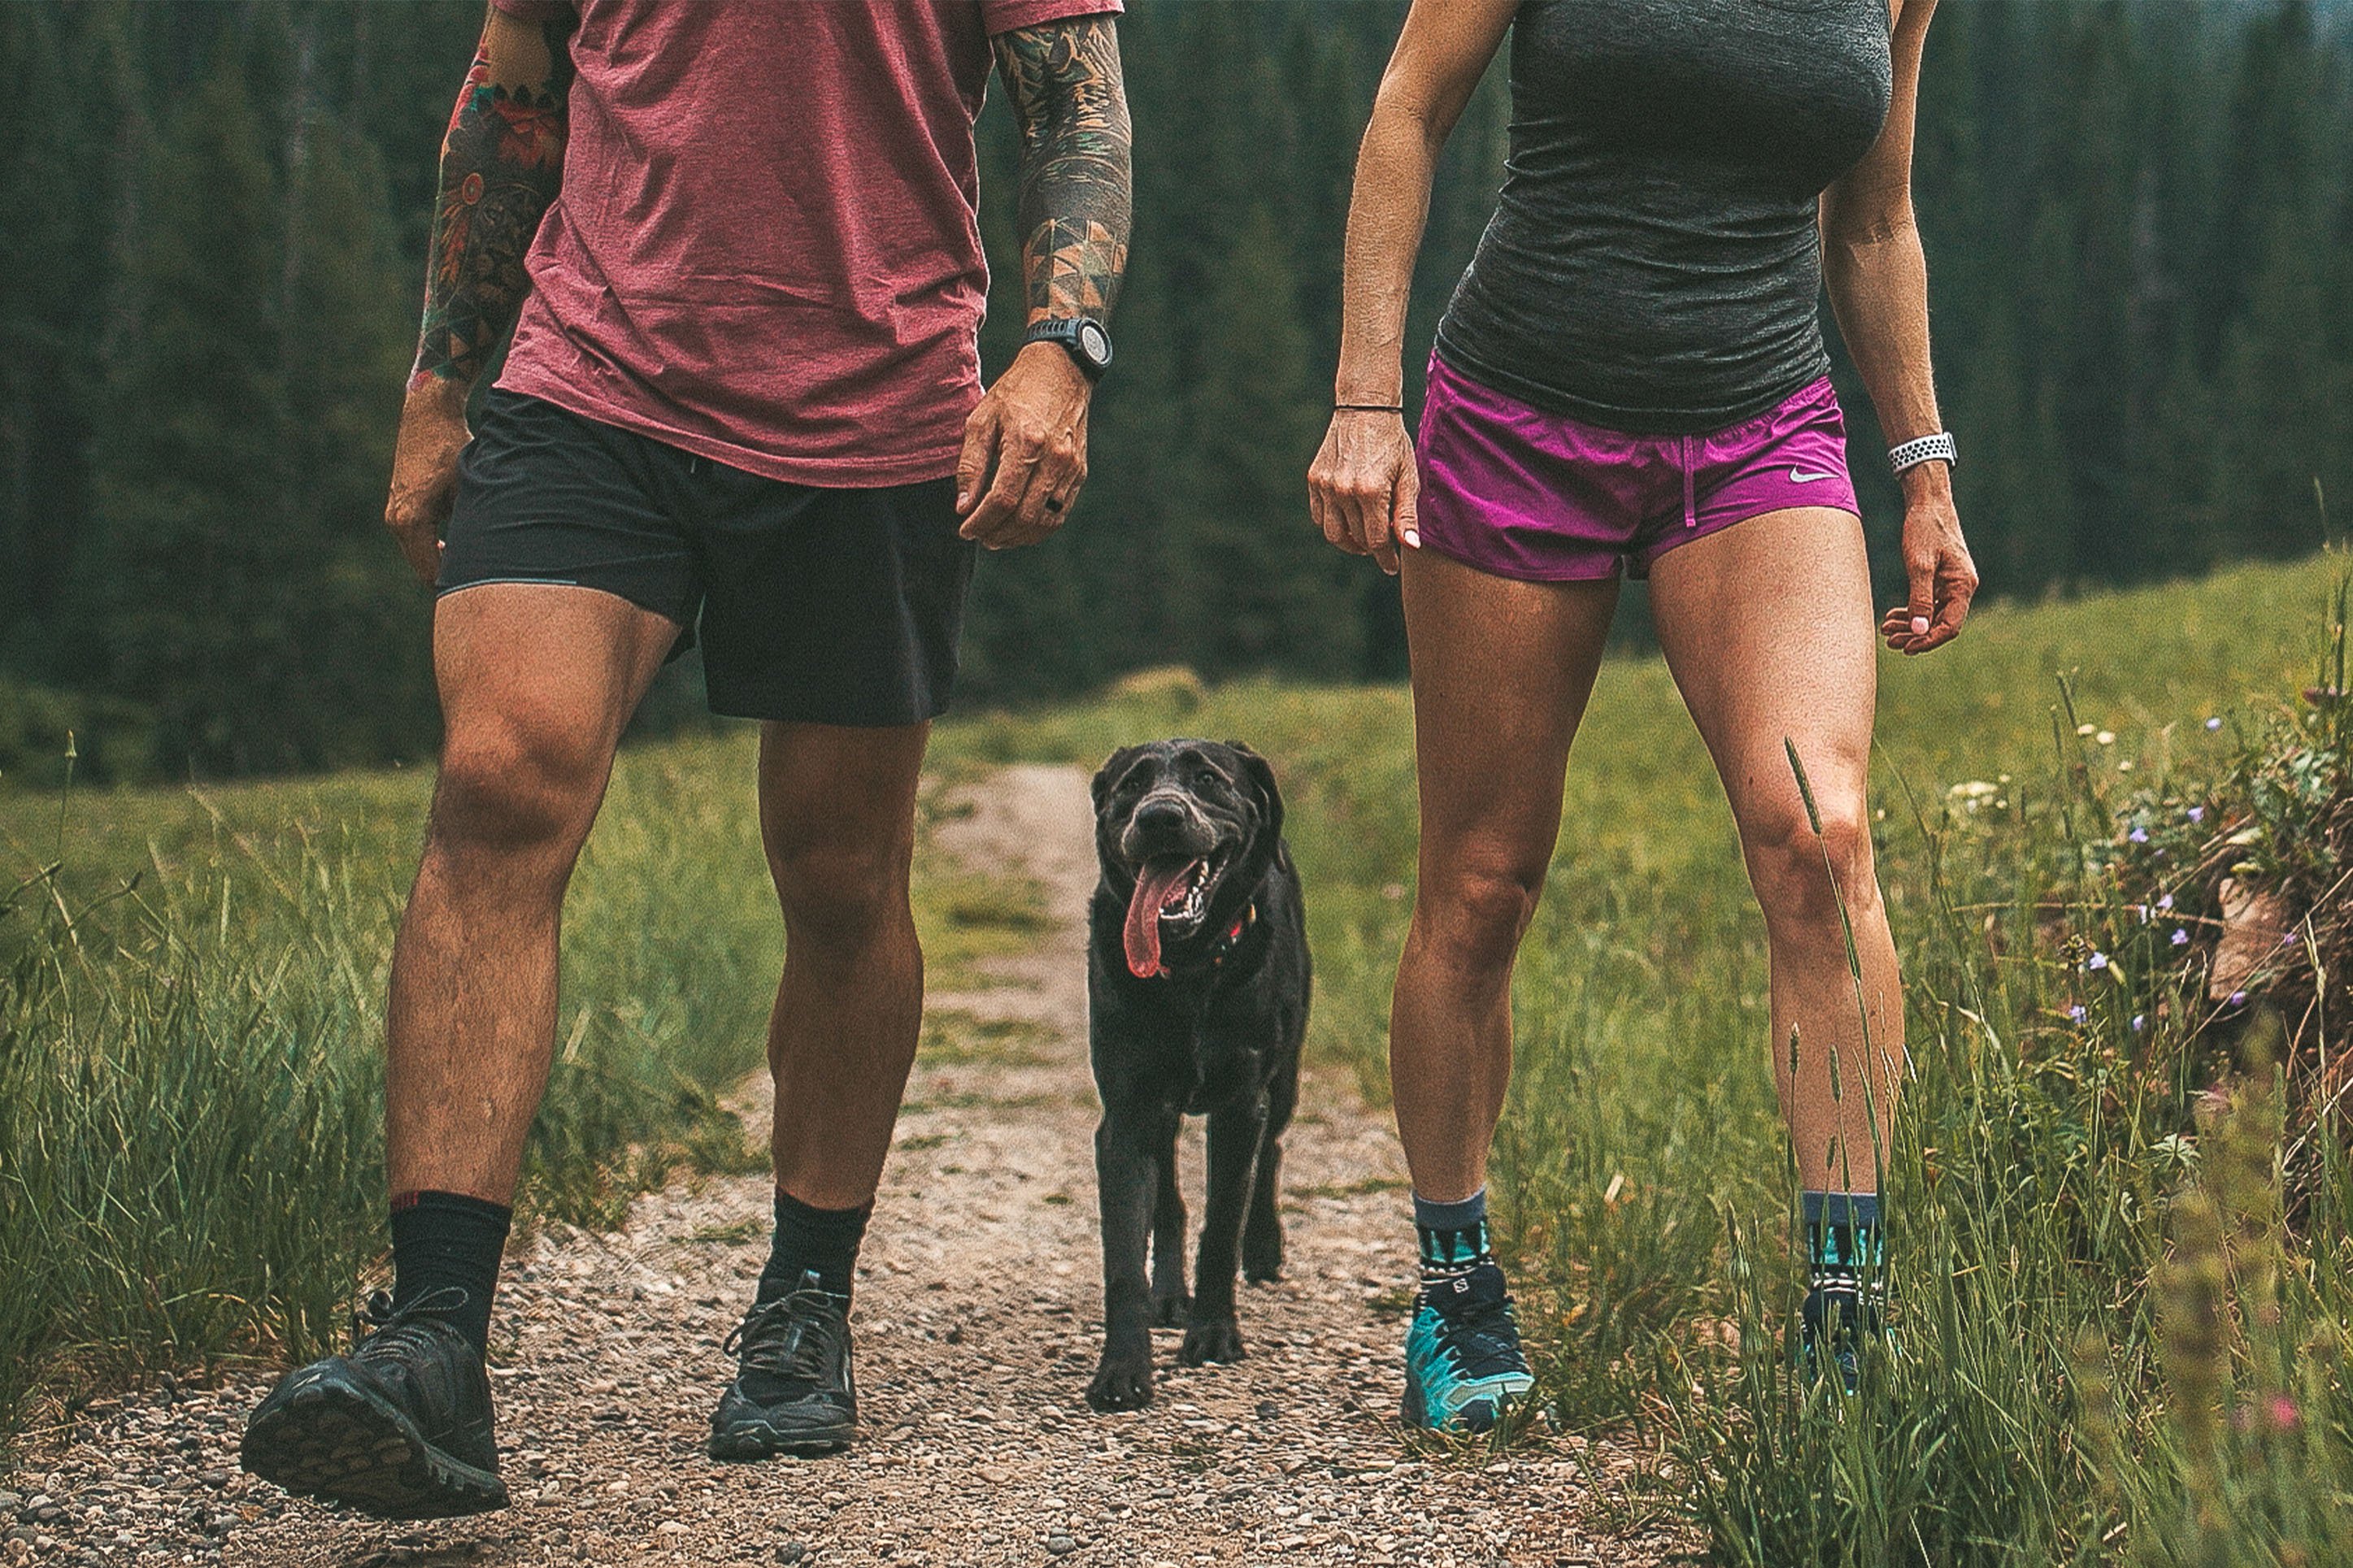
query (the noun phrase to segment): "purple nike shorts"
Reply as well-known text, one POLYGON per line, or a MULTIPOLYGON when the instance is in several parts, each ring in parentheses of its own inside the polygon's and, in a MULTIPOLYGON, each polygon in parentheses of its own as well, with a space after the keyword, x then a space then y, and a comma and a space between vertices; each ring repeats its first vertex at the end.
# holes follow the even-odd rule
POLYGON ((1860 514, 1847 463, 1842 411, 1830 380, 1819 379, 1764 415, 1706 435, 1649 437, 1622 433, 1538 409, 1463 376, 1432 356, 1418 446, 1419 489, 1418 524, 1421 544, 1492 575, 1537 582, 1607 580, 1624 573, 1645 578, 1656 559, 1675 547, 1763 513, 1799 508, 1826 508, 1860 514))

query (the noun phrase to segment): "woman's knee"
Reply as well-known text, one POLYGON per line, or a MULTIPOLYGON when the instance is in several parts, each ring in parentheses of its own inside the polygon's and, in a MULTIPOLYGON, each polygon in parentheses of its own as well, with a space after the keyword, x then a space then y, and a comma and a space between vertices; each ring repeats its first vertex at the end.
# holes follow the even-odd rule
POLYGON ((1535 910, 1543 888, 1545 867, 1541 862, 1472 858, 1424 869, 1418 892, 1415 922, 1421 942, 1453 967, 1473 972, 1508 970, 1535 910))
POLYGON ((1872 841, 1862 800, 1817 800, 1819 831, 1799 800, 1795 798, 1757 813, 1742 822, 1743 846, 1751 880, 1769 926, 1805 927, 1837 924, 1841 900, 1849 913, 1876 906, 1879 898, 1872 841))

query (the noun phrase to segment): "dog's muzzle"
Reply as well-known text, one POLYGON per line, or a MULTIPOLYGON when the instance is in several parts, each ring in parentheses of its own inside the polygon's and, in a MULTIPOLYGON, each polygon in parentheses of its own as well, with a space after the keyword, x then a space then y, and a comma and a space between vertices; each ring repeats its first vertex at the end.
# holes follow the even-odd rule
POLYGON ((1154 790, 1138 802, 1119 838, 1121 853, 1134 871, 1136 880, 1125 921, 1124 946, 1131 973, 1143 979, 1165 973, 1160 954, 1163 936, 1181 938, 1196 930, 1207 914, 1210 894, 1229 856, 1221 852, 1221 837, 1215 825, 1191 798, 1175 790, 1154 790))

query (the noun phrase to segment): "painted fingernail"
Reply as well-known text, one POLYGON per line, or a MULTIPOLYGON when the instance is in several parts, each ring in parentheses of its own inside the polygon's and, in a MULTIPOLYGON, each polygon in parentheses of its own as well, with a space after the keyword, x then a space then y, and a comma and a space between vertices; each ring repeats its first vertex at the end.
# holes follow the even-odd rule
POLYGON ((1409 547, 1419 548, 1420 543, 1418 530, 1407 529, 1401 534, 1403 541, 1409 547))
POLYGON ((1915 636, 1926 636, 1930 628, 1930 622, 1927 616, 1916 616, 1911 619, 1911 630, 1915 636))

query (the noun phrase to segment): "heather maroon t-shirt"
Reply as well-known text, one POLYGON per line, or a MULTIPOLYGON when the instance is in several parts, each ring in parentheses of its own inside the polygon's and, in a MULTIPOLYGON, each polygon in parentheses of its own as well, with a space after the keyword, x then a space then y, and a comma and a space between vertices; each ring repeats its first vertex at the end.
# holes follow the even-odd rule
POLYGON ((754 473, 807 485, 851 487, 912 483, 952 473, 965 421, 979 395, 976 336, 988 279, 976 225, 977 178, 973 127, 991 69, 990 35, 1076 16, 1117 11, 1120 0, 498 0, 499 8, 533 20, 578 12, 563 185, 528 255, 532 284, 499 384, 754 473))

